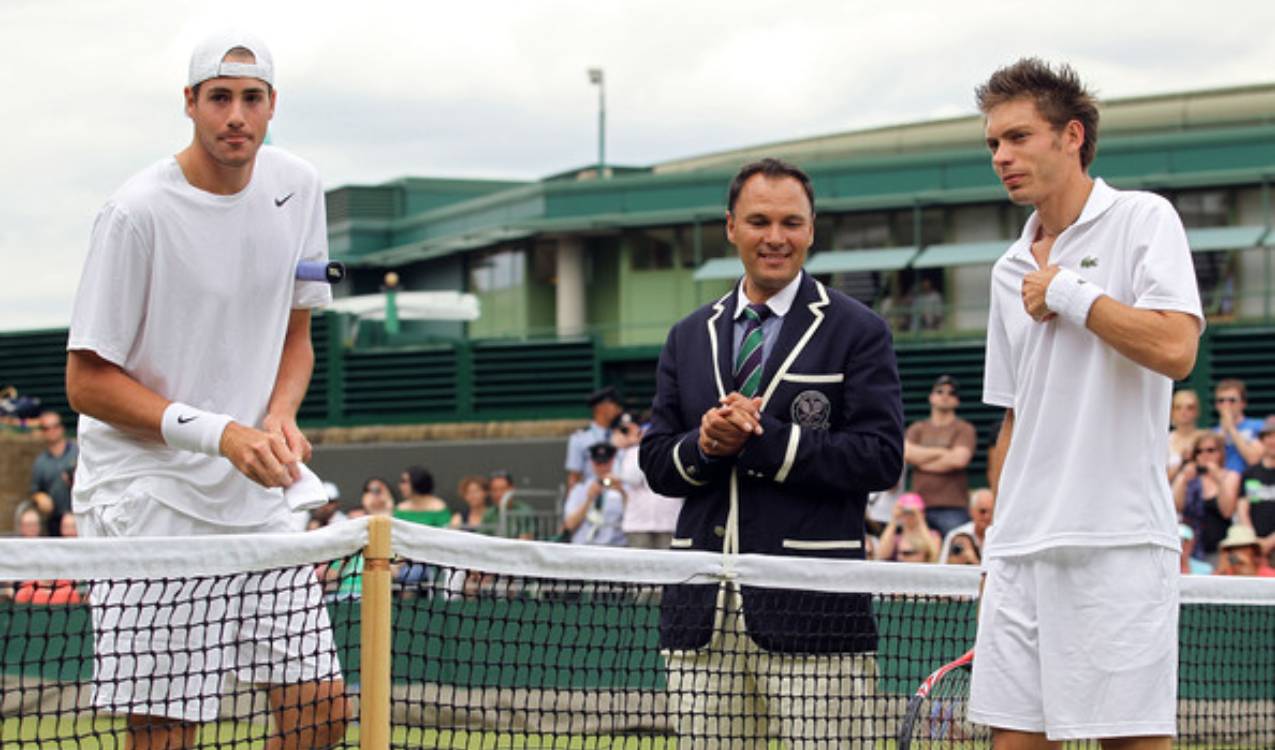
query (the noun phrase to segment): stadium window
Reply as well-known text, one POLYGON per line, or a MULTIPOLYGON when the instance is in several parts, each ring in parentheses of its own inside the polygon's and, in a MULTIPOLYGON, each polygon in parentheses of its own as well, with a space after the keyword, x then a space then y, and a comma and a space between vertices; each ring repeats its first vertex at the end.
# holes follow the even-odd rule
POLYGON ((946 217, 943 208, 922 208, 921 217, 921 236, 916 238, 916 224, 914 211, 910 210, 892 212, 892 244, 899 246, 925 246, 942 243, 945 237, 946 217))
POLYGON ((877 298, 873 306, 897 333, 941 330, 945 326, 946 294, 944 268, 935 268, 922 270, 908 268, 881 275, 877 298))
POLYGON ((490 292, 519 286, 525 283, 526 269, 526 252, 521 249, 502 248, 497 250, 477 254, 470 268, 470 287, 477 292, 490 292))
MULTIPOLYGON (((827 234, 829 244, 827 248, 818 248, 839 250, 886 247, 892 245, 891 214, 886 212, 859 213, 835 215, 828 217, 828 223, 833 224, 827 234)), ((819 219, 816 226, 816 240, 819 241, 819 231, 824 220, 819 219)))
POLYGON ((1200 228, 1226 226, 1231 223, 1233 196, 1229 191, 1217 190, 1185 191, 1174 194, 1171 199, 1186 228, 1200 228))
POLYGON ((530 276, 537 284, 551 284, 556 277, 558 244, 555 240, 539 240, 534 245, 531 251, 530 276))
POLYGON ((673 269, 677 255, 677 237, 673 227, 661 227, 659 228, 635 230, 626 233, 630 248, 631 268, 636 271, 673 269))
MULTIPOLYGON (((1234 314, 1238 262, 1235 252, 1230 250, 1191 253, 1203 308, 1207 316, 1228 318, 1234 314)), ((1180 216, 1186 228, 1202 228, 1227 226, 1232 223, 1234 196, 1230 191, 1220 190, 1180 191, 1169 196, 1180 216)))
POLYGON ((711 221, 701 223, 701 261, 707 261, 712 259, 738 255, 737 251, 728 241, 726 235, 725 221, 711 221))

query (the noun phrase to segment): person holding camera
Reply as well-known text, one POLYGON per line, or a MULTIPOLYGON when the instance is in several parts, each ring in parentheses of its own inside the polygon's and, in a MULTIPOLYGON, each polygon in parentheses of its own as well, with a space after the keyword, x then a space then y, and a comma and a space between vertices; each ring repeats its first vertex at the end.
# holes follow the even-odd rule
POLYGON ((915 493, 906 493, 900 497, 893 511, 893 521, 882 534, 877 550, 877 559, 891 561, 933 563, 938 561, 941 540, 937 531, 929 528, 924 514, 925 504, 921 496, 915 493))
POLYGON ((1269 562, 1275 550, 1275 415, 1267 417, 1257 435, 1263 447, 1263 455, 1259 461, 1245 470, 1241 478, 1242 489, 1237 509, 1238 516, 1252 527, 1258 538, 1263 559, 1269 562))
POLYGON ((683 503, 682 498, 672 498, 657 494, 651 489, 639 464, 640 441, 645 428, 642 423, 625 412, 613 423, 611 441, 618 451, 615 461, 615 475, 622 480, 627 498, 622 527, 629 547, 647 549, 670 549, 678 515, 683 503))
POLYGON ((568 494, 564 507, 564 530, 571 535, 571 543, 611 546, 626 546, 626 538, 622 529, 622 524, 627 496, 622 483, 614 473, 614 460, 617 450, 610 442, 598 442, 588 448, 593 478, 575 484, 568 494))
POLYGON ((1196 555, 1201 559, 1207 559, 1218 551, 1220 543, 1226 535, 1237 508, 1240 484, 1240 474, 1224 466, 1225 443, 1222 436, 1211 432, 1202 432, 1197 438, 1192 452, 1172 483, 1174 501, 1183 521, 1192 527, 1196 535, 1196 555))
POLYGON ((956 553, 955 545, 958 540, 966 538, 973 547, 973 554, 964 554, 960 562, 977 564, 981 562, 983 546, 985 542, 987 533, 993 519, 995 496, 990 488, 981 488, 970 494, 969 503, 971 521, 954 528, 944 538, 938 562, 942 564, 959 561, 948 559, 956 553))
POLYGON ((1195 391, 1191 389, 1179 389, 1173 393, 1171 405, 1171 428, 1169 436, 1169 452, 1167 466, 1170 483, 1174 479, 1188 460, 1188 456, 1191 452, 1195 441, 1201 431, 1197 424, 1200 410, 1200 401, 1195 391))
POLYGON ((951 543, 946 557, 940 560, 940 564, 969 565, 977 566, 981 564, 980 550, 971 534, 953 531, 951 535, 951 543))

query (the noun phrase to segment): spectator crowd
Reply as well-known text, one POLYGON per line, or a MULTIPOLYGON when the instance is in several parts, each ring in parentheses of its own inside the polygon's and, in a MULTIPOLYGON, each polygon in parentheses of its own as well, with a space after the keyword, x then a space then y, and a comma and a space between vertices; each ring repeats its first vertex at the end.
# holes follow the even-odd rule
MULTIPOLYGON (((299 519, 299 527, 313 529, 366 515, 387 515, 435 527, 512 538, 668 550, 682 501, 653 493, 638 465, 638 450, 646 424, 624 408, 617 391, 607 387, 589 395, 590 422, 570 436, 564 461, 564 491, 558 509, 539 507, 521 498, 511 472, 502 469, 462 477, 451 503, 438 494, 432 473, 422 465, 407 466, 393 482, 379 475, 364 479, 357 505, 342 504, 339 488, 325 482, 330 501, 299 519)), ((1167 478, 1180 520, 1181 570, 1184 574, 1275 576, 1275 414, 1260 420, 1247 414, 1247 388, 1239 379, 1218 381, 1214 393, 1215 425, 1201 428, 1201 401, 1192 389, 1177 390, 1171 404, 1167 478)), ((994 512, 995 494, 987 487, 972 489, 967 470, 979 445, 976 428, 957 414, 961 402, 958 381, 948 374, 937 377, 928 394, 929 416, 907 426, 904 448, 905 469, 896 487, 871 497, 865 518, 867 558, 884 561, 977 565, 994 512)), ((46 410, 26 423, 39 431, 44 447, 32 465, 29 493, 16 509, 14 524, 18 537, 75 536, 75 520, 69 505, 78 450, 56 412, 46 410)), ((67 602, 81 598, 69 581, 30 581, 0 588, 0 597, 67 602)), ((431 574, 421 566, 400 569, 400 584, 423 583, 431 574)))
MULTIPOLYGON (((1275 577, 1275 414, 1261 419, 1246 414, 1247 388, 1240 379, 1219 380, 1214 390, 1215 425, 1201 428, 1201 402, 1194 390, 1177 390, 1171 404, 1167 476, 1180 520, 1181 573, 1275 577)), ((867 515, 869 557, 876 560, 980 565, 983 541, 993 518, 995 498, 991 488, 971 490, 966 470, 978 445, 975 427, 955 414, 960 403, 957 380, 945 374, 936 380, 928 396, 930 415, 908 426, 905 439, 905 471, 896 487, 870 499, 867 515)))

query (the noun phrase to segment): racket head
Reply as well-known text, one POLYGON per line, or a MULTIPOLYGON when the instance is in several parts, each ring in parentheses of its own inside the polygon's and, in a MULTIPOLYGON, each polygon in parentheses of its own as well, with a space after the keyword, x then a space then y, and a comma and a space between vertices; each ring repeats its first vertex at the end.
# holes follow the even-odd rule
POLYGON ((914 746, 927 748, 967 746, 972 747, 977 740, 987 741, 991 738, 986 728, 973 726, 965 719, 969 693, 969 683, 974 653, 972 649, 960 657, 939 667, 924 680, 910 698, 896 737, 899 750, 906 750, 914 746))

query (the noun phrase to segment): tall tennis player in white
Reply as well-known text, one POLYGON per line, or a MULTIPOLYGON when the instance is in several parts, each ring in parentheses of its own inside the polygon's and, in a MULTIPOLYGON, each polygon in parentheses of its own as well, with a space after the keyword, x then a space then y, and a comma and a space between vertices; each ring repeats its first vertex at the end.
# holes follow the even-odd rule
MULTIPOLYGON (((98 214, 74 307, 68 343, 67 392, 79 414, 80 455, 73 500, 82 535, 135 537, 287 531, 291 512, 280 490, 296 480, 311 449, 295 422, 311 374, 310 309, 331 301, 325 282, 294 280, 299 262, 327 262, 324 196, 315 168, 280 149, 262 145, 276 102, 272 56, 258 38, 244 32, 223 32, 208 37, 193 52, 184 97, 195 133, 188 147, 133 176, 98 214)), ((232 612, 214 629, 198 596, 185 609, 172 604, 173 594, 140 589, 94 590, 95 702, 101 709, 127 714, 131 748, 181 748, 193 745, 198 725, 218 717, 220 677, 233 669, 241 680, 267 685, 274 721, 268 748, 330 747, 343 737, 348 706, 319 589, 304 584, 263 597, 235 590, 271 585, 270 577, 221 585, 232 612), (175 627, 153 630, 144 624, 162 617, 175 627), (154 652, 153 664, 134 656, 154 652)))
POLYGON ((1178 610, 1176 516, 1164 469, 1172 382, 1192 371, 1203 321, 1192 261, 1181 221, 1168 201, 1150 193, 1115 190, 1087 173, 1097 146, 1097 106, 1072 69, 1027 58, 997 71, 976 92, 994 168, 1013 203, 1035 207, 1020 237, 993 267, 983 400, 1008 411, 999 442, 1007 451, 1000 471, 996 515, 984 548, 986 575, 971 681, 970 720, 992 726, 996 749, 1047 747, 1067 739, 1099 738, 1107 748, 1168 748, 1175 732, 1178 610))

